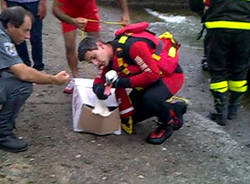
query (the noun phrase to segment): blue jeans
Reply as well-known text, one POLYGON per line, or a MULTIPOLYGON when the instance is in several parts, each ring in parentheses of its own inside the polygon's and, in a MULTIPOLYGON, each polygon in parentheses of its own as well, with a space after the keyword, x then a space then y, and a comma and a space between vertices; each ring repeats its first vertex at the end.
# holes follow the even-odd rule
POLYGON ((25 82, 18 79, 12 74, 6 72, 2 72, 2 77, 0 77, 0 92, 2 108, 0 111, 0 137, 10 135, 15 125, 15 120, 17 117, 18 113, 20 109, 32 92, 32 83, 28 82, 25 82))
MULTIPOLYGON (((37 69, 38 70, 44 70, 43 55, 42 32, 43 24, 42 19, 36 14, 38 14, 38 10, 39 0, 38 2, 28 3, 21 3, 6 1, 8 7, 16 6, 20 6, 29 11, 33 14, 34 18, 34 21, 32 25, 30 42, 31 44, 31 51, 33 63, 34 63, 33 68, 37 69)), ((20 57, 22 58, 23 62, 29 66, 31 66, 31 62, 28 51, 26 41, 24 41, 24 42, 16 46, 17 51, 20 57)))

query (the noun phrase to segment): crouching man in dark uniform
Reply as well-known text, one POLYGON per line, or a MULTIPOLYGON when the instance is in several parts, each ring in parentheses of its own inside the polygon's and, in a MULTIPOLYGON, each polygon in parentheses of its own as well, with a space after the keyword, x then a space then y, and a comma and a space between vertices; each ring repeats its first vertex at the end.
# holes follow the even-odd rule
POLYGON ((28 144, 25 140, 17 138, 12 131, 15 125, 15 120, 21 107, 25 102, 32 92, 32 82, 39 84, 63 84, 69 81, 69 76, 64 70, 55 75, 46 74, 24 64, 16 51, 14 44, 19 44, 30 38, 30 32, 32 25, 33 16, 26 10, 21 7, 12 7, 4 10, 0 15, 0 102, 1 106, 0 113, 0 148, 12 152, 18 152, 27 150, 28 144))
POLYGON ((122 127, 127 133, 131 134, 133 124, 153 116, 157 116, 159 121, 158 126, 147 138, 148 142, 154 144, 161 144, 172 135, 173 131, 179 129, 183 123, 183 115, 186 111, 186 103, 182 101, 174 103, 165 102, 179 91, 183 84, 184 79, 184 75, 181 68, 178 63, 178 45, 171 34, 167 32, 163 34, 159 38, 145 29, 150 25, 146 22, 141 23, 133 24, 129 25, 124 28, 117 31, 115 39, 107 43, 101 42, 98 38, 88 37, 82 40, 79 46, 78 55, 80 61, 87 60, 97 66, 100 71, 99 75, 94 80, 93 90, 99 99, 106 99, 108 96, 106 84, 112 83, 112 87, 116 88, 115 94, 119 105, 119 109, 122 123, 122 127), (128 97, 124 88, 132 88, 132 91, 128 97), (112 75, 117 72, 117 74, 107 80, 107 76, 112 75))

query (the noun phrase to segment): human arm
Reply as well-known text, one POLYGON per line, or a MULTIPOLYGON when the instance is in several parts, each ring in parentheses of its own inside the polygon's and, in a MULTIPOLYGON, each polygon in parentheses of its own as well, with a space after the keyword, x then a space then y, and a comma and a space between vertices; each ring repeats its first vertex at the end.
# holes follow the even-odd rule
POLYGON ((47 4, 46 6, 47 0, 41 0, 39 1, 38 10, 38 14, 42 20, 43 19, 44 19, 47 13, 47 4))
POLYGON ((100 70, 99 70, 98 74, 95 78, 93 84, 93 88, 92 88, 94 93, 95 93, 98 99, 104 100, 108 98, 108 97, 109 96, 104 94, 105 88, 105 74, 107 70, 106 66, 105 68, 104 68, 100 70))
POLYGON ((52 8, 53 14, 60 20, 66 22, 66 23, 75 25, 78 29, 83 30, 84 30, 85 26, 87 23, 87 19, 80 17, 74 18, 69 16, 63 12, 61 8, 62 8, 63 4, 64 3, 59 2, 58 0, 54 0, 52 8))
POLYGON ((118 1, 120 5, 121 11, 122 11, 121 22, 125 25, 126 25, 130 24, 130 20, 129 11, 127 3, 127 0, 118 0, 118 1))
POLYGON ((5 10, 7 8, 7 4, 5 0, 0 0, 1 7, 1 11, 5 10))
POLYGON ((9 71, 13 73, 15 76, 21 80, 25 81, 32 82, 39 84, 56 84, 58 85, 63 84, 69 81, 69 75, 67 72, 63 71, 60 72, 55 75, 52 75, 41 72, 26 65, 22 63, 18 63, 20 64, 17 64, 10 66, 9 71))

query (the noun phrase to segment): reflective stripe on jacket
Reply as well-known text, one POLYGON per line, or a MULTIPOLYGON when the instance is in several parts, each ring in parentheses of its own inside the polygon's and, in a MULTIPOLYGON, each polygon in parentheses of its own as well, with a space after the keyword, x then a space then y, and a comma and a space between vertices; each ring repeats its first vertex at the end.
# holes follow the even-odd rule
POLYGON ((206 28, 209 29, 219 28, 234 29, 246 30, 250 30, 250 0, 219 0, 221 1, 215 0, 211 0, 210 2, 210 6, 206 13, 205 24, 206 28))

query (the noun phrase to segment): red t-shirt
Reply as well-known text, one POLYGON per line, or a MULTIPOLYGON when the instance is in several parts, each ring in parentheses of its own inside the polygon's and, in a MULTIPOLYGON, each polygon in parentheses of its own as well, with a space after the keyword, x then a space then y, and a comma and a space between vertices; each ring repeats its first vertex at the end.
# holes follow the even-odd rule
MULTIPOLYGON (((58 0, 58 2, 62 3, 62 10, 63 12, 71 17, 75 18, 77 17, 81 17, 89 19, 100 20, 98 13, 98 9, 95 0, 58 0)), ((99 32, 100 30, 100 24, 98 23, 92 22, 88 22, 88 23, 85 28, 85 31, 88 32, 99 32)), ((71 31, 76 29, 77 28, 73 25, 62 22, 62 26, 63 32, 66 32, 71 31)))

